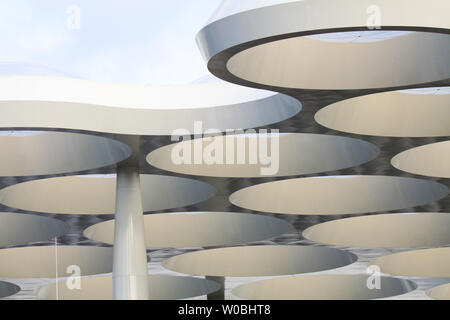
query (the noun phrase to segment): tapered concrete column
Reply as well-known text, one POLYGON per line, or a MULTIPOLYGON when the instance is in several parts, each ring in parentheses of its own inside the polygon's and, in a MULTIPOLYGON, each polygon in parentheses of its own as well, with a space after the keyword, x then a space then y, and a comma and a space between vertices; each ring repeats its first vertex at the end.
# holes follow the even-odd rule
POLYGON ((139 166, 118 166, 117 173, 116 202, 115 231, 113 273, 113 296, 115 300, 136 300, 149 298, 148 275, 144 225, 139 170, 139 166))

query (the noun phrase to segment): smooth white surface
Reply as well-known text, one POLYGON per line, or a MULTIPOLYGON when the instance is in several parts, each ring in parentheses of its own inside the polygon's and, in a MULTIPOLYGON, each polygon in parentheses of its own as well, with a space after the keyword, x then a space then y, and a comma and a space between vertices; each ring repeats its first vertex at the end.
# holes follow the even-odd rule
MULTIPOLYGON (((87 176, 67 176, 34 180, 13 185, 0 190, 0 203, 15 208, 32 211, 65 214, 115 214, 116 182, 115 176, 97 176, 91 177, 87 176)), ((140 179, 142 191, 142 204, 144 212, 161 210, 182 207, 204 201, 212 197, 216 192, 215 188, 204 182, 179 177, 156 175, 141 175, 140 179)))
POLYGON ((301 110, 301 105, 296 99, 276 93, 243 87, 223 82, 166 86, 154 86, 115 84, 76 79, 52 77, 4 76, 0 78, 1 91, 0 95, 0 106, 4 115, 0 120, 0 127, 30 128, 34 127, 45 128, 59 128, 134 135, 171 135, 175 130, 184 129, 194 135, 194 121, 202 121, 202 129, 200 133, 212 128, 220 130, 250 128, 271 124, 292 117, 301 110))
MULTIPOLYGON (((226 212, 188 212, 184 213, 172 213, 150 214, 144 216, 143 221, 145 229, 146 246, 149 248, 179 248, 202 247, 229 246, 244 243, 263 240, 278 236, 293 229, 292 225, 284 220, 268 216, 253 214, 226 212)), ((112 244, 114 240, 114 235, 115 220, 110 220, 93 225, 87 228, 83 234, 90 239, 104 243, 112 244)))
POLYGON ((231 203, 242 208, 264 212, 268 212, 288 214, 316 215, 355 214, 361 213, 380 212, 412 207, 421 205, 436 201, 446 196, 450 192, 445 185, 426 180, 392 176, 358 175, 360 176, 326 176, 307 178, 287 179, 254 185, 235 192, 229 198, 231 203))
POLYGON ((340 101, 327 106, 318 111, 315 116, 315 120, 321 125, 334 130, 358 134, 378 136, 401 137, 434 137, 450 135, 450 95, 422 94, 414 94, 403 91, 392 91, 357 97, 340 101))
POLYGON ((177 85, 140 85, 105 83, 81 79, 46 76, 34 76, 12 75, 0 77, 0 84, 4 89, 0 96, 1 101, 49 101, 98 105, 103 105, 109 107, 164 110, 193 109, 199 109, 237 104, 266 98, 278 94, 273 92, 239 86, 222 81, 212 83, 177 85))
POLYGON ((143 215, 140 176, 138 167, 123 167, 119 166, 117 172, 116 195, 116 203, 114 245, 113 274, 113 296, 115 300, 149 300, 149 287, 147 279, 148 275, 144 222, 143 215))
POLYGON ((431 290, 427 291, 427 295, 434 299, 441 300, 450 300, 450 283, 448 284, 447 284, 432 288, 431 290))
POLYGON ((23 247, 3 249, 0 250, 0 277, 5 278, 65 278, 76 275, 74 272, 79 266, 80 276, 107 273, 112 272, 113 253, 113 249, 109 247, 79 246, 73 246, 59 245, 57 246, 41 246, 23 247), (75 265, 74 269, 68 268, 75 265))
MULTIPOLYGON (((217 283, 203 279, 190 277, 184 277, 165 275, 149 275, 147 282, 149 289, 148 296, 148 300, 164 300, 185 299, 205 295, 220 289, 217 283)), ((65 281, 61 281, 56 284, 51 284, 37 288, 35 293, 39 298, 49 300, 111 300, 113 296, 112 291, 112 280, 111 276, 103 276, 101 277, 91 277, 81 278, 81 288, 72 290, 67 288, 65 281), (57 291, 56 286, 59 286, 57 291), (58 291, 58 296, 56 293, 58 291)))
POLYGON ((443 278, 450 278, 450 247, 443 247, 441 248, 437 248, 417 250, 396 253, 380 257, 369 262, 370 265, 375 265, 379 266, 382 272, 387 274, 412 277, 443 278))
POLYGON ((336 42, 324 41, 309 37, 293 37, 258 45, 237 53, 229 59, 226 66, 228 71, 238 78, 267 86, 273 86, 285 88, 333 90, 343 90, 397 87, 444 80, 450 77, 450 68, 446 63, 450 58, 450 35, 420 32, 413 32, 401 36, 374 42, 360 41, 346 42, 336 42), (443 67, 435 68, 436 64, 443 67))
POLYGON ((34 242, 46 241, 64 234, 69 230, 70 226, 61 220, 40 216, 20 213, 4 212, 0 212, 0 246, 13 246, 26 244, 34 242))
POLYGON ((402 87, 448 79, 450 75, 448 64, 450 51, 450 37, 444 33, 450 26, 447 14, 450 4, 447 0, 418 0, 402 1, 380 0, 375 3, 370 0, 320 0, 252 2, 235 0, 226 2, 215 17, 197 34, 197 41, 212 73, 221 78, 236 83, 244 82, 254 87, 274 88, 341 90, 402 87), (379 38, 381 32, 416 31, 396 37, 383 36, 383 40, 372 42, 350 41, 341 35, 345 42, 334 42, 319 40, 309 37, 329 33, 341 33, 346 32, 372 31, 370 38, 379 38))
POLYGON ((357 139, 328 135, 293 133, 287 133, 277 134, 273 133, 266 135, 235 135, 219 136, 212 138, 194 139, 164 146, 155 150, 146 156, 147 162, 156 167, 165 170, 184 174, 221 177, 254 177, 269 176, 261 169, 273 166, 279 169, 272 176, 286 176, 316 173, 337 170, 362 164, 371 160, 378 156, 379 150, 376 145, 357 139), (195 158, 198 151, 198 145, 202 146, 200 152, 207 150, 208 146, 219 145, 219 150, 224 151, 220 164, 195 164, 195 158), (260 160, 253 164, 249 161, 251 152, 257 156, 265 145, 267 145, 267 153, 270 157, 271 164, 262 164, 260 160), (172 154, 178 150, 191 150, 190 163, 174 163, 172 154), (233 161, 227 163, 228 150, 234 150, 233 161), (237 160, 239 155, 243 155, 246 161, 241 165, 237 160), (277 160, 279 165, 274 165, 277 160), (274 147, 275 142, 278 146, 274 147))
POLYGON ((222 0, 222 1, 209 20, 208 23, 227 17, 227 16, 254 9, 273 5, 291 2, 300 1, 298 0, 244 0, 246 1, 238 0, 222 0))
POLYGON ((338 268, 351 264, 357 260, 356 256, 348 252, 331 248, 307 246, 301 246, 265 245, 263 246, 243 246, 203 250, 187 253, 175 256, 168 259, 163 262, 163 266, 168 269, 174 271, 194 275, 221 276, 241 277, 287 275, 314 272, 338 268))
POLYGON ((384 276, 380 278, 380 289, 369 290, 367 283, 371 283, 368 275, 313 275, 277 278, 259 281, 239 286, 233 290, 233 294, 244 299, 259 300, 355 300, 378 299, 404 294, 413 290, 418 286, 411 281, 384 276))
POLYGON ((391 164, 397 169, 411 173, 427 176, 446 178, 450 178, 450 141, 444 141, 442 142, 434 143, 410 149, 400 153, 391 159, 391 164))
POLYGON ((303 231, 303 237, 310 240, 320 243, 336 246, 367 248, 403 248, 426 247, 434 247, 450 245, 450 213, 437 213, 428 212, 424 213, 413 213, 385 214, 355 217, 330 221, 312 226, 303 231))
POLYGON ((0 146, 2 154, 0 158, 0 176, 25 176, 55 174, 66 173, 94 169, 114 164, 128 158, 131 154, 131 150, 129 146, 121 142, 109 138, 98 136, 68 132, 34 131, 25 131, 25 135, 20 131, 14 131, 9 135, 0 135, 0 146))

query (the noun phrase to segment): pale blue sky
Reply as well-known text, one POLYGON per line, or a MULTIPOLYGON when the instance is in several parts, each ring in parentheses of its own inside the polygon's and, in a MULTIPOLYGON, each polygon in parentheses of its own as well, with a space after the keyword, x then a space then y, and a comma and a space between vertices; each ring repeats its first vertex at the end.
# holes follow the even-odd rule
POLYGON ((22 62, 40 64, 65 73, 93 80, 129 83, 154 84, 167 84, 186 83, 198 78, 208 72, 195 42, 195 34, 207 21, 219 4, 221 0, 38 0, 1 0, 0 5, 0 62, 22 62), (80 8, 80 29, 69 30, 67 24, 70 14, 66 11, 73 4, 80 8))

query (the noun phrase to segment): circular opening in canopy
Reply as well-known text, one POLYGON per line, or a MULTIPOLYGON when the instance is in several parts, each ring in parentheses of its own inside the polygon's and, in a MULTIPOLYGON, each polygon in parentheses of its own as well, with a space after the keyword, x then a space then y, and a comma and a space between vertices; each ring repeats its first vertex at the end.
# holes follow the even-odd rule
POLYGON ((383 273, 402 276, 436 278, 450 278, 450 247, 444 247, 442 248, 438 248, 415 250, 392 254, 378 258, 370 262, 369 264, 379 266, 383 273))
POLYGON ((450 300, 450 283, 448 284, 442 285, 431 289, 427 291, 427 295, 432 298, 434 299, 441 300, 450 300))
POLYGON ((385 298, 404 294, 414 290, 417 286, 411 281, 389 277, 380 276, 380 289, 369 289, 368 284, 370 280, 368 275, 308 275, 307 276, 287 277, 263 280, 239 286, 232 291, 233 294, 241 298, 255 300, 361 300, 385 298))
MULTIPOLYGON (((83 176, 68 176, 34 180, 13 185, 0 190, 0 203, 15 208, 31 211, 66 214, 115 214, 116 182, 115 175, 85 175, 83 176)), ((207 200, 215 194, 215 188, 206 183, 190 179, 168 176, 142 174, 140 178, 144 211, 155 211, 186 206, 207 200)))
POLYGON ((75 275, 83 276, 88 275, 108 273, 112 272, 113 254, 113 248, 107 247, 81 246, 59 246, 37 246, 1 249, 0 252, 0 277, 7 278, 63 278, 75 275))
POLYGON ((345 0, 271 1, 254 1, 244 4, 230 0, 219 8, 210 21, 197 35, 197 41, 212 73, 221 78, 232 82, 265 88, 340 90, 391 88, 429 83, 450 79, 450 42, 448 17, 446 13, 449 8, 447 0, 433 0, 433 5, 419 0, 405 2, 384 0, 375 4, 370 0, 349 1, 345 0))
POLYGON ((430 144, 410 149, 399 154, 394 157, 391 162, 394 167, 405 172, 427 176, 446 178, 450 178, 450 141, 444 141, 430 144))
POLYGON ((147 162, 156 167, 165 170, 185 174, 204 176, 231 177, 287 176, 316 173, 337 170, 362 164, 375 158, 379 153, 378 147, 365 141, 351 138, 328 135, 308 134, 299 133, 273 134, 230 135, 188 140, 162 147, 150 153, 147 157, 147 162), (202 161, 196 161, 199 157, 202 161))
POLYGON ((284 275, 314 272, 338 268, 351 264, 357 260, 356 256, 347 252, 332 248, 305 246, 244 246, 240 247, 234 247, 204 250, 179 255, 168 259, 163 262, 163 266, 168 269, 178 272, 195 275, 240 277, 284 275))
MULTIPOLYGON (((235 213, 227 212, 188 212, 186 213, 173 213, 153 214, 145 215, 144 220, 146 239, 146 246, 150 248, 177 248, 198 247, 229 246, 244 243, 263 240, 275 237, 289 231, 293 228, 288 222, 273 217, 254 214, 235 213)), ((109 244, 114 244, 114 230, 115 220, 104 221, 87 228, 84 232, 85 236, 93 240, 109 244)))
POLYGON ((131 154, 131 149, 125 144, 115 140, 99 136, 67 132, 23 131, 0 131, 8 133, 5 135, 0 135, 0 145, 2 152, 0 159, 0 176, 25 176, 55 174, 65 173, 88 170, 102 167, 114 164, 128 158, 131 154))
POLYGON ((303 236, 308 239, 313 241, 330 245, 366 248, 402 248, 425 247, 436 247, 450 244, 450 213, 403 213, 401 214, 386 214, 356 217, 330 221, 310 227, 303 232, 303 236))
POLYGON ((264 183, 248 187, 231 194, 230 202, 237 206, 256 211, 286 214, 321 215, 352 214, 387 211, 413 207, 436 201, 447 195, 449 191, 447 187, 441 184, 426 180, 410 178, 389 176, 362 176, 330 176, 290 179, 264 183))
POLYGON ((35 215, 24 214, 4 212, 0 212, 0 246, 8 246, 21 245, 34 242, 45 241, 65 234, 69 229, 69 225, 59 220, 35 215))
MULTIPOLYGON (((295 37, 263 43, 240 52, 230 58, 227 64, 228 71, 237 77, 257 84, 287 88, 333 90, 344 90, 399 87, 448 79, 450 75, 450 68, 447 63, 450 58, 450 35, 421 32, 413 32, 375 42, 349 41, 340 32, 340 37, 345 39, 341 42, 330 41, 309 37, 295 37), (437 69, 436 65, 443 66, 437 69)), ((368 33, 377 31, 365 31, 368 33)))
POLYGON ((321 125, 334 130, 364 135, 398 137, 434 137, 450 135, 450 94, 419 94, 409 91, 393 91, 381 93, 372 94, 344 100, 330 105, 318 111, 315 116, 315 120, 321 125))
MULTIPOLYGON (((184 277, 164 275, 149 275, 148 278, 150 292, 149 293, 149 300, 170 300, 191 298, 204 295, 215 292, 220 288, 219 284, 213 281, 209 280, 190 277, 184 277)), ((80 289, 68 288, 66 281, 61 281, 44 286, 38 288, 35 293, 39 298, 49 300, 113 300, 113 281, 111 276, 103 276, 101 277, 94 277, 80 278, 80 289)))

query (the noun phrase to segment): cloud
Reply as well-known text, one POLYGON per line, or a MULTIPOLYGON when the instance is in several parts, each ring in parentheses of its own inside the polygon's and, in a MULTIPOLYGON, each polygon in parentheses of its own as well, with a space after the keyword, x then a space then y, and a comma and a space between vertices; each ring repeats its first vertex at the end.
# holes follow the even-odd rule
POLYGON ((49 0, 34 1, 18 0, 3 0, 0 5, 0 22, 2 26, 0 33, 3 44, 0 48, 0 61, 21 61, 38 63, 71 74, 86 78, 100 81, 162 84, 188 82, 201 76, 207 71, 195 42, 196 33, 208 19, 220 1, 216 0, 196 0, 192 1, 176 0, 153 1, 149 0, 130 0, 125 3, 121 1, 99 0, 94 1, 82 0, 61 0, 57 2, 49 0), (81 25, 79 30, 71 30, 67 28, 67 7, 74 4, 81 8, 81 25))

